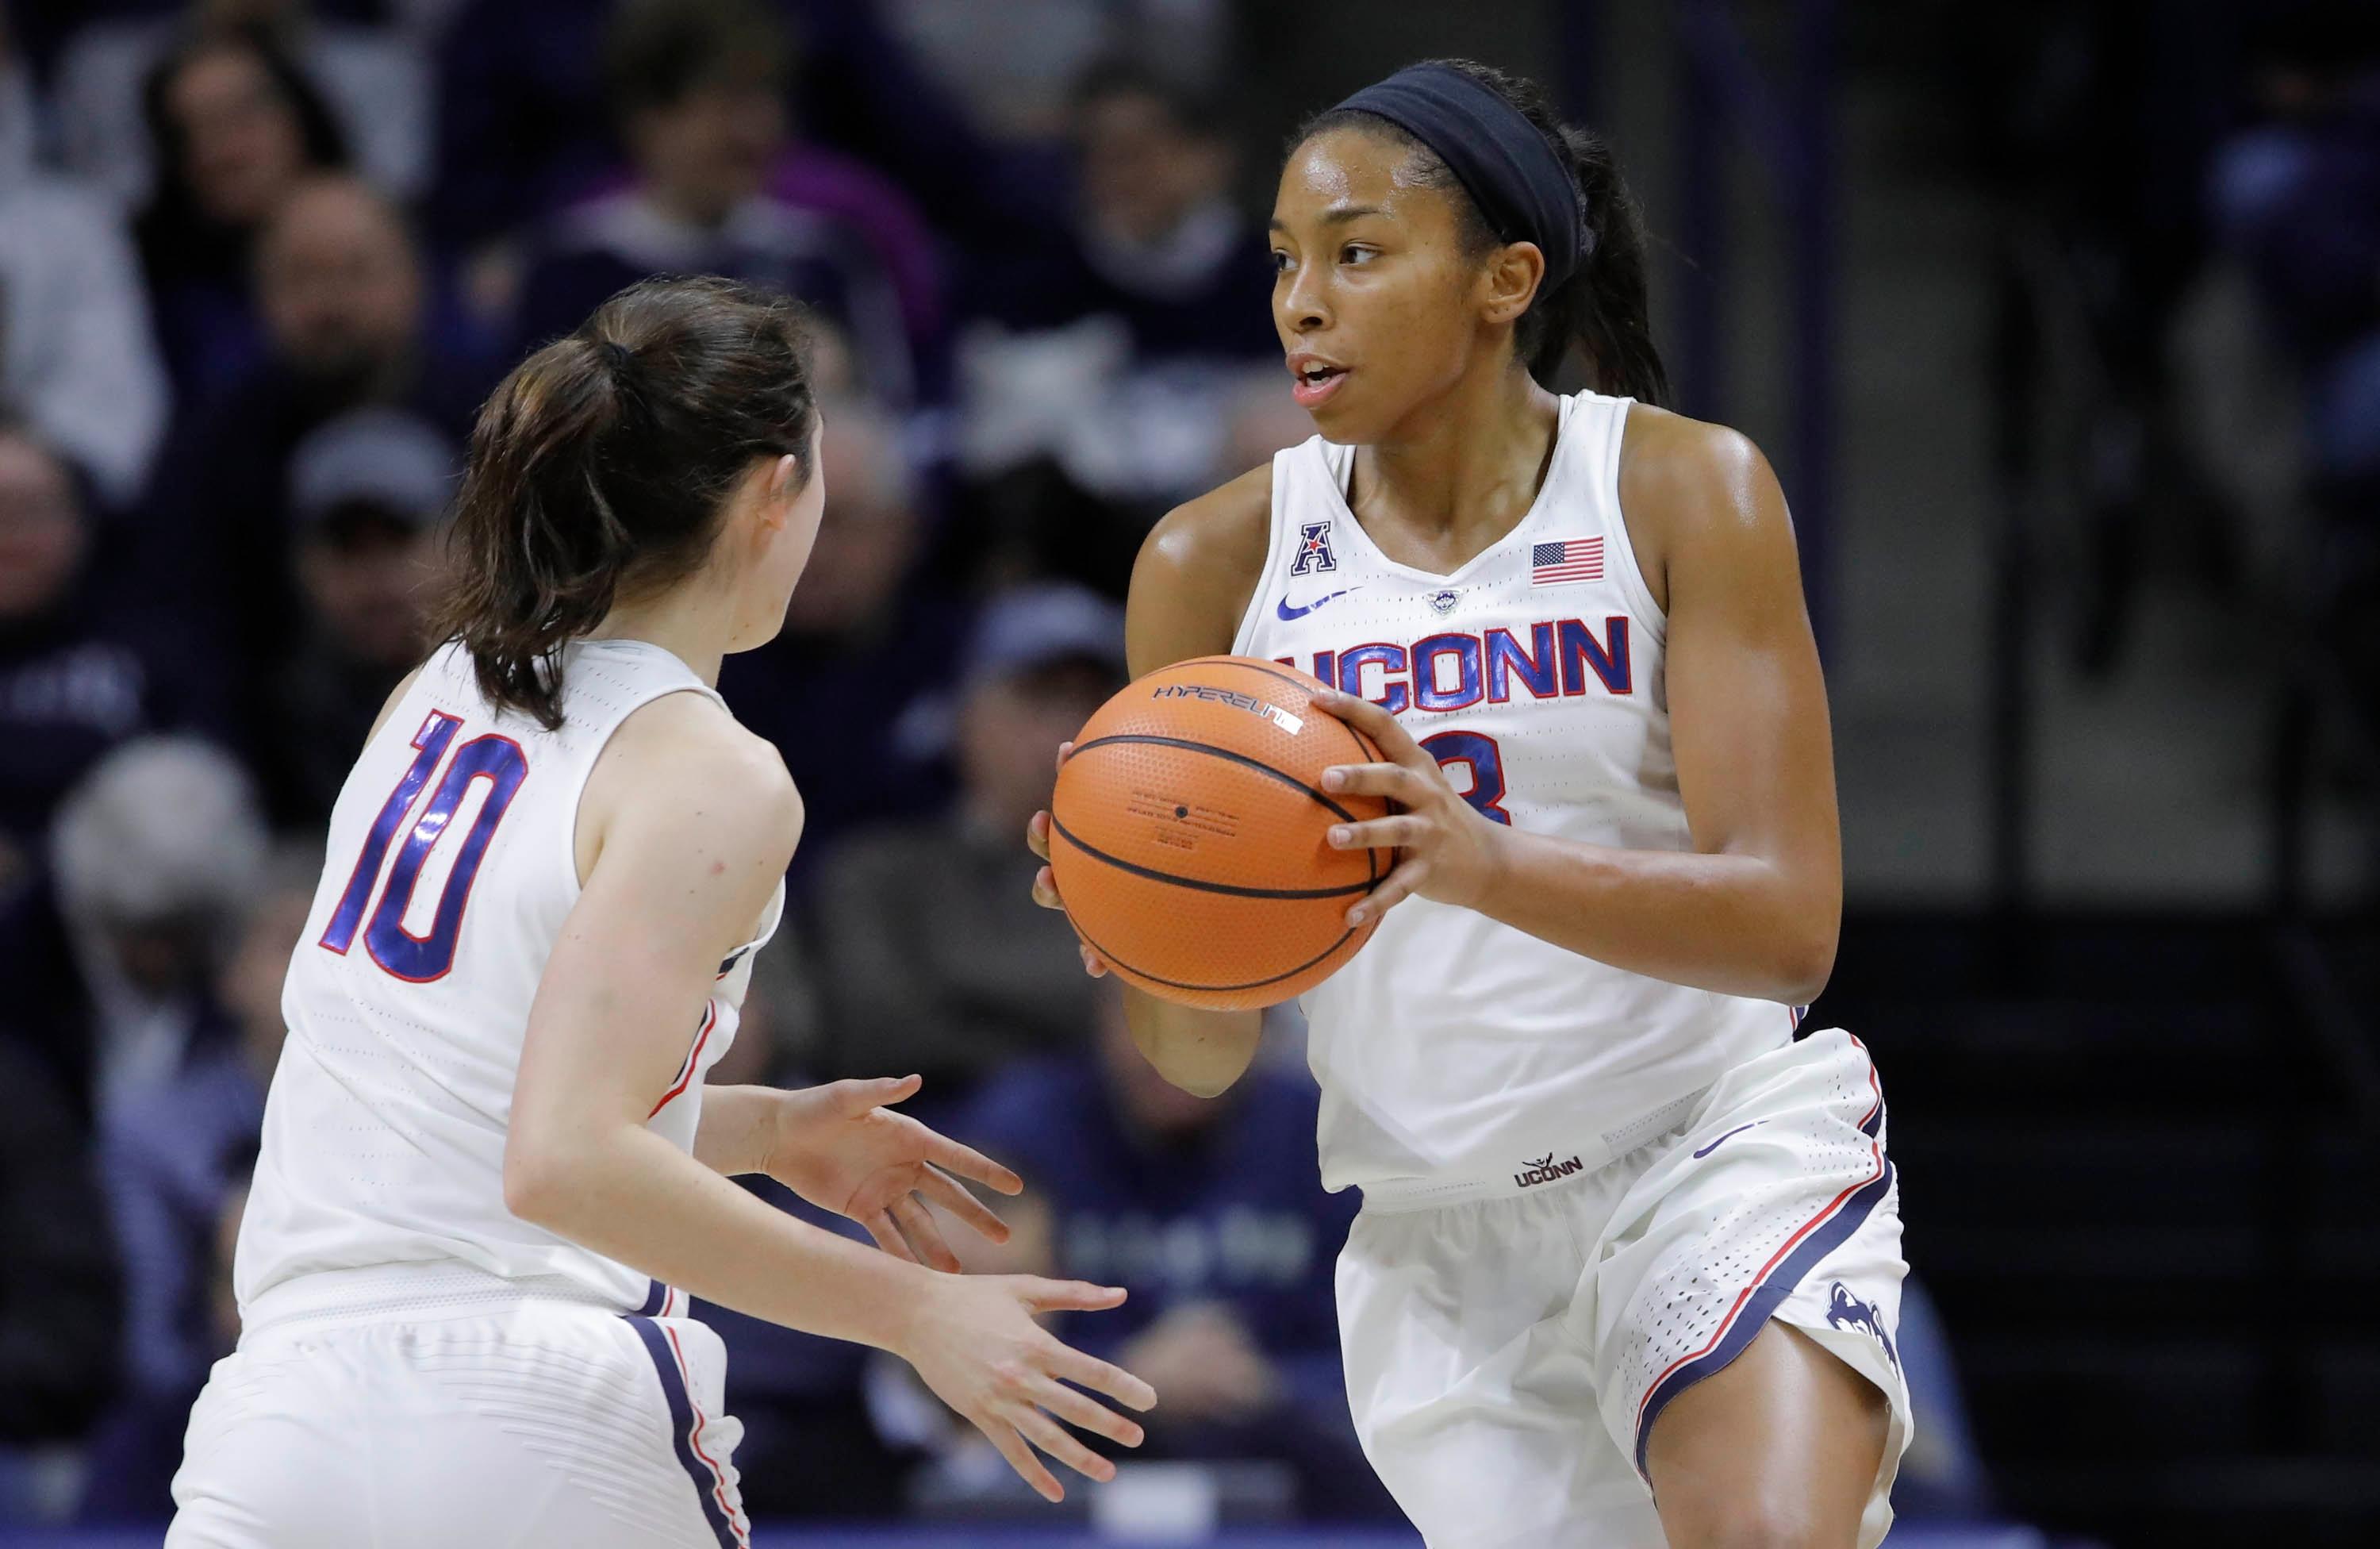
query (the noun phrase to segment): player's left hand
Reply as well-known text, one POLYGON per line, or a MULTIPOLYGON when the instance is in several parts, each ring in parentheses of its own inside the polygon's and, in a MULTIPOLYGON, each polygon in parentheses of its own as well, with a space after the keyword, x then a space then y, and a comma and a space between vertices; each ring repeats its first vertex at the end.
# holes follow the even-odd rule
POLYGON ((1439 765, 1390 714, 1366 699, 1327 689, 1312 697, 1311 705, 1360 729, 1379 748, 1389 762, 1330 766, 1322 773, 1322 787, 1330 793, 1382 796, 1402 809, 1379 819, 1332 825, 1327 840, 1335 848, 1392 848, 1400 852, 1398 863, 1385 879, 1347 911, 1349 927, 1366 925, 1410 895, 1473 909, 1488 896, 1501 865, 1504 830, 1473 808, 1450 783, 1439 765))
POLYGON ((763 1171, 811 1203, 855 1220, 889 1254, 953 1274, 962 1268, 925 1205, 929 1200, 993 1244, 1007 1240, 1006 1224, 955 1179, 965 1177, 1009 1196, 1021 1192, 1022 1181, 1010 1169, 888 1106, 916 1094, 922 1079, 910 1077, 846 1080, 783 1092, 763 1171))

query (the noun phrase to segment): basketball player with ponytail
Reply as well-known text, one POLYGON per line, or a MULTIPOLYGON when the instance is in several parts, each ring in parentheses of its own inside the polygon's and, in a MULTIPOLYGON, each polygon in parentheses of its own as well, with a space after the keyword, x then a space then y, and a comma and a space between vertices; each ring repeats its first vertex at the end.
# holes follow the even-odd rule
MULTIPOLYGON (((1850 1033, 1799 1029, 1833 964, 1840 904, 1839 837, 1824 689, 1779 482, 1742 435, 1665 411, 1666 377, 1649 335, 1643 237, 1608 147, 1555 118, 1534 86, 1465 61, 1406 68, 1314 118, 1290 150, 1273 209, 1274 314, 1297 396, 1322 433, 1165 518, 1141 552, 1127 613, 1134 671, 1227 652, 1287 663, 1334 686, 1318 705, 1367 734, 1385 760, 1328 770, 1325 789, 1390 798, 1392 815, 1334 828, 1336 847, 1396 847, 1399 864, 1347 917, 1378 929, 1345 967, 1305 995, 1325 1185, 1364 1193, 1337 1275, 1348 1392, 1366 1455, 1433 1546, 1873 1545, 1911 1420, 1892 1339, 1905 1263, 1876 1068, 1850 1033), (1551 386, 1569 369, 1592 385, 1565 396, 1551 386)), ((1195 1092, 1228 1087, 1257 1050, 1259 1014, 1193 1010, 1127 990, 1134 1037, 1160 1072, 1195 1092)), ((1062 908, 1046 867, 1036 896, 1062 908)), ((1048 815, 1027 835, 1047 858, 1048 815)))
POLYGON ((455 572, 441 612, 448 642, 395 691, 334 809, 327 866, 284 992, 289 1035, 273 1084, 235 1267, 244 1332, 193 1408, 167 1543, 176 1549, 319 1549, 327 1545, 746 1545, 718 1336, 686 1313, 689 1297, 900 1355, 1047 1497, 1063 1494, 1033 1448, 1100 1480, 1114 1472, 1059 1421, 1135 1446, 1140 1428, 1068 1382, 1146 1409, 1148 1385, 1052 1338, 1035 1314, 1116 1306, 1123 1291, 1026 1277, 963 1277, 924 1201, 997 1240, 1006 1229, 955 1177, 1016 1191, 1014 1174, 887 1107, 917 1091, 914 1076, 793 1092, 703 1084, 734 1036, 754 952, 776 927, 803 809, 776 751, 737 726, 714 689, 722 658, 775 635, 821 516, 819 420, 801 329, 790 305, 721 281, 663 281, 631 287, 515 370, 481 411, 454 520, 455 572), (867 1226, 881 1252, 795 1220, 727 1181, 759 1172, 867 1226))

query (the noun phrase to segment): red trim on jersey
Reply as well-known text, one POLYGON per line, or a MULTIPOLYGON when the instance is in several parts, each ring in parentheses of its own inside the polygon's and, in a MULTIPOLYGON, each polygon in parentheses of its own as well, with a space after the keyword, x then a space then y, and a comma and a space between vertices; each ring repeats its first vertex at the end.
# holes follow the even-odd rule
MULTIPOLYGON (((1870 1136, 1873 1171, 1865 1177, 1841 1190, 1823 1210, 1795 1231, 1752 1276, 1704 1346, 1672 1362, 1650 1382, 1640 1397, 1637 1414, 1637 1426, 1642 1429, 1645 1406, 1663 1383, 1682 1367, 1704 1358, 1721 1342, 1748 1299, 1764 1284, 1772 1271, 1803 1240, 1839 1213, 1853 1195, 1876 1183, 1887 1167, 1881 1142, 1870 1136)), ((1871 1087, 1876 1098, 1859 1124, 1864 1130, 1881 1109, 1880 1082, 1871 1055, 1869 1059, 1871 1087)), ((1852 1041, 1864 1055, 1864 1046, 1854 1037, 1852 1041)))
POLYGON ((649 1112, 648 1121, 687 1088, 697 1071, 698 1057, 710 1033, 715 1025, 718 1006, 714 999, 706 1002, 705 1015, 681 1069, 672 1086, 664 1092, 649 1112))
POLYGON ((740 1510, 726 1495, 723 1470, 702 1447, 700 1438, 706 1421, 695 1394, 691 1374, 674 1329, 664 1324, 662 1331, 666 1335, 685 1382, 688 1405, 695 1418, 688 1440, 695 1454, 711 1471, 714 1477, 711 1494, 728 1519, 738 1543, 748 1549, 749 1538, 740 1510))

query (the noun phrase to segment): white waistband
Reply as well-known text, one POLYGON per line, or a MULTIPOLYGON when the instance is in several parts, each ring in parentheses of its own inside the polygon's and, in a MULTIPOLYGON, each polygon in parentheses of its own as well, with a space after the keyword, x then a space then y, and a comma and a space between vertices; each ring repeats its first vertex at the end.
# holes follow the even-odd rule
POLYGON ((565 1275, 503 1277, 470 1265, 443 1260, 313 1271, 268 1287, 241 1308, 243 1336, 287 1323, 357 1323, 457 1315, 530 1301, 568 1303, 611 1312, 622 1311, 613 1299, 565 1275))
POLYGON ((1390 1213, 1437 1208, 1484 1200, 1508 1199, 1553 1191, 1565 1183, 1592 1175, 1639 1150, 1683 1132, 1706 1087, 1676 1098, 1634 1121, 1585 1144, 1555 1148, 1541 1157, 1524 1157, 1501 1174, 1488 1176, 1432 1176, 1374 1180, 1359 1184, 1365 1211, 1390 1213))

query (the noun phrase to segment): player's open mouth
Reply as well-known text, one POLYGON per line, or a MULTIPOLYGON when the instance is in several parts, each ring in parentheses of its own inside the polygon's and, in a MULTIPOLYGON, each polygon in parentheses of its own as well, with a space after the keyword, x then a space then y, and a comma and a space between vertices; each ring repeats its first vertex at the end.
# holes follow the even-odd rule
POLYGON ((1300 406, 1311 409, 1327 400, 1338 388, 1348 373, 1346 368, 1308 360, 1293 367, 1293 396, 1300 406))

